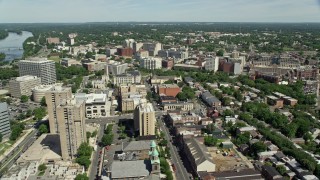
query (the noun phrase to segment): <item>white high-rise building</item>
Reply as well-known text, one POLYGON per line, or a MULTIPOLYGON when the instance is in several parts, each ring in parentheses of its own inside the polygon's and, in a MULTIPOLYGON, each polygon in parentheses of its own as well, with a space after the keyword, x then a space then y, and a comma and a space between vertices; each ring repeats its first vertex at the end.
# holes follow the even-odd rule
POLYGON ((161 69, 162 67, 162 59, 160 58, 154 58, 148 57, 150 58, 145 58, 141 59, 140 63, 140 67, 147 69, 151 69, 152 70, 157 69, 161 69))
POLYGON ((206 58, 205 61, 206 61, 205 66, 205 70, 216 72, 218 71, 219 63, 219 57, 214 57, 210 58, 206 58))
POLYGON ((20 76, 24 76, 29 75, 36 76, 40 78, 41 78, 41 83, 44 84, 55 84, 56 82, 56 73, 55 62, 51 60, 47 60, 47 58, 30 58, 32 59, 24 60, 20 60, 18 65, 19 67, 19 72, 20 76))

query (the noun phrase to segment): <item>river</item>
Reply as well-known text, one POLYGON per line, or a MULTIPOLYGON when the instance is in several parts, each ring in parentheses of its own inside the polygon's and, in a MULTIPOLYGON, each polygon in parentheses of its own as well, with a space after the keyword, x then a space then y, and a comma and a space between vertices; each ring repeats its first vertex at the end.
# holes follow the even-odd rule
POLYGON ((34 35, 30 32, 24 31, 22 31, 22 34, 12 33, 10 31, 9 36, 2 40, 0 40, 0 52, 4 53, 6 54, 6 58, 5 61, 11 61, 15 59, 19 59, 22 58, 23 54, 23 43, 28 37, 32 37, 34 35))

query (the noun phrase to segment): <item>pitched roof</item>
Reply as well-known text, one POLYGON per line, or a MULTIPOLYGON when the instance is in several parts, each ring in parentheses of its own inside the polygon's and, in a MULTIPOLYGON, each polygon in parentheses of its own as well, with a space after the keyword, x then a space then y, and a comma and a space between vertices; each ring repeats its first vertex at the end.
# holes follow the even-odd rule
POLYGON ((192 138, 189 138, 185 140, 185 142, 187 145, 189 149, 192 154, 196 164, 199 165, 204 162, 207 161, 214 163, 211 156, 208 151, 206 147, 198 142, 196 139, 192 138))

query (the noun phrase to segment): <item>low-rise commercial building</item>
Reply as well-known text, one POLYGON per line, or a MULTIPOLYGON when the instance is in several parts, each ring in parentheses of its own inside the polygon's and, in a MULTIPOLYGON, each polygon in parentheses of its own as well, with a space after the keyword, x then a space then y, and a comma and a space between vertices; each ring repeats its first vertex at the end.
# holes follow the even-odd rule
POLYGON ((166 103, 162 103, 163 109, 164 111, 173 110, 188 111, 192 110, 194 108, 194 104, 190 102, 178 102, 174 103, 168 102, 164 102, 166 103))
POLYGON ((220 100, 218 99, 214 96, 208 91, 207 91, 201 94, 201 96, 202 100, 208 105, 211 107, 212 107, 216 109, 220 109, 222 105, 220 100))
POLYGON ((193 171, 193 174, 198 176, 199 178, 199 172, 215 172, 216 168, 216 166, 212 159, 212 158, 207 149, 207 148, 196 139, 194 138, 183 138, 183 145, 182 150, 186 156, 188 160, 189 161, 193 171))
POLYGON ((267 103, 270 105, 274 106, 276 108, 282 108, 283 106, 283 100, 278 98, 274 96, 267 96, 267 103))
POLYGON ((9 90, 11 94, 12 97, 19 98, 23 95, 30 96, 32 95, 32 88, 41 84, 41 78, 36 77, 38 76, 33 76, 28 75, 24 76, 18 77, 9 81, 9 90))
POLYGON ((189 125, 198 125, 201 119, 201 117, 193 113, 192 114, 188 114, 179 112, 168 112, 167 117, 168 123, 173 126, 180 125, 188 126, 189 125))

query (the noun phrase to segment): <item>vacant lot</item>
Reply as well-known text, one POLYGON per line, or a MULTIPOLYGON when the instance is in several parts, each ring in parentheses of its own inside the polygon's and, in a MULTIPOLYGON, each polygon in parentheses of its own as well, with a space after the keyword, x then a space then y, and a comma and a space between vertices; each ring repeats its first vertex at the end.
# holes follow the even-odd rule
POLYGON ((215 147, 211 148, 208 148, 209 152, 213 158, 214 163, 215 161, 216 166, 216 170, 217 172, 234 170, 247 168, 246 165, 246 163, 239 157, 238 157, 233 149, 225 151, 224 151, 215 147), (222 153, 227 151, 228 155, 222 153), (219 151, 221 152, 217 153, 218 149, 219 151))

